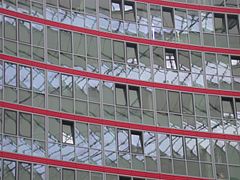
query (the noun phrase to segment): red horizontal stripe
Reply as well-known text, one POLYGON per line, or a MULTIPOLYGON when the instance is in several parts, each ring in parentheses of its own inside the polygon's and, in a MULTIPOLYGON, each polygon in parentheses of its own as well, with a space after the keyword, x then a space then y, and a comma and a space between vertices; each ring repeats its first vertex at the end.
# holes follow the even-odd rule
POLYGON ((144 131, 149 131, 163 133, 173 134, 185 136, 190 136, 194 137, 207 138, 220 139, 236 141, 240 141, 240 136, 236 135, 224 134, 205 132, 194 131, 178 129, 169 128, 153 126, 146 125, 140 124, 136 124, 125 122, 110 120, 103 119, 99 118, 88 117, 84 116, 65 113, 49 110, 32 107, 27 106, 0 101, 0 107, 5 108, 11 109, 19 111, 25 111, 23 112, 33 113, 41 115, 54 117, 64 119, 83 122, 88 123, 117 127, 122 128, 132 129, 144 131))
POLYGON ((63 161, 59 160, 55 160, 46 158, 37 157, 25 155, 13 153, 0 151, 0 157, 9 159, 33 163, 38 163, 47 165, 56 166, 67 168, 77 169, 82 170, 93 171, 103 173, 109 173, 119 175, 132 176, 136 177, 149 178, 159 179, 172 180, 206 180, 206 178, 200 178, 194 177, 182 176, 167 174, 157 173, 132 170, 117 168, 108 167, 104 166, 99 166, 87 164, 83 164, 72 162, 63 161))
POLYGON ((133 85, 151 87, 156 88, 160 88, 170 90, 174 90, 178 91, 196 93, 209 94, 227 96, 233 96, 238 97, 240 96, 240 92, 238 91, 231 91, 214 89, 200 88, 186 86, 182 86, 169 84, 159 83, 146 81, 123 78, 114 76, 110 76, 106 75, 83 71, 54 65, 48 64, 16 57, 3 54, 0 54, 0 58, 11 62, 18 63, 29 66, 41 68, 47 70, 55 71, 68 74, 81 76, 91 78, 99 79, 105 81, 109 81, 117 83, 129 84, 133 85))
POLYGON ((135 1, 148 3, 153 4, 155 4, 165 6, 176 8, 180 8, 193 10, 206 11, 222 13, 240 14, 240 9, 238 8, 221 7, 215 6, 211 6, 200 4, 196 4, 184 3, 176 2, 161 0, 135 0, 135 1))
POLYGON ((240 55, 240 49, 221 48, 191 45, 189 44, 183 44, 164 41, 153 40, 141 38, 134 37, 123 35, 105 32, 89 29, 61 23, 48 20, 36 17, 9 10, 2 8, 0 8, 0 13, 2 13, 6 15, 12 16, 26 20, 46 25, 73 31, 84 33, 90 35, 100 36, 101 37, 114 39, 124 41, 126 41, 138 43, 145 44, 149 45, 162 46, 170 48, 175 48, 180 49, 197 51, 206 52, 211 52, 225 54, 231 54, 240 55))

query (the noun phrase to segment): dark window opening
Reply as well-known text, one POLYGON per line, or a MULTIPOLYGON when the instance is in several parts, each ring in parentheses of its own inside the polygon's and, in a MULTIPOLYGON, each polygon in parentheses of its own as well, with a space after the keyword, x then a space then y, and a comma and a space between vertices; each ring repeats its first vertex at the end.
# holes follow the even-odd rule
POLYGON ((171 8, 163 8, 163 26, 169 28, 174 28, 174 22, 173 9, 171 8))
POLYGON ((68 144, 74 144, 74 123, 69 121, 62 121, 62 142, 68 144))
POLYGON ((171 69, 177 69, 178 65, 177 65, 176 50, 168 49, 166 49, 165 52, 165 58, 166 64, 166 68, 171 69))
POLYGON ((116 103, 117 105, 121 105, 126 106, 127 104, 127 96, 126 85, 116 84, 115 87, 116 99, 116 103))
POLYGON ((143 154, 143 141, 142 132, 136 131, 131 131, 131 152, 134 153, 143 154))
POLYGON ((225 15, 223 14, 214 14, 214 18, 215 32, 218 33, 226 33, 226 28, 225 15))
POLYGON ((132 64, 138 64, 138 58, 137 53, 138 55, 137 50, 137 44, 129 43, 126 44, 127 58, 127 63, 132 64))
POLYGON ((234 118, 234 107, 233 98, 227 97, 222 97, 222 101, 223 117, 226 118, 234 118))

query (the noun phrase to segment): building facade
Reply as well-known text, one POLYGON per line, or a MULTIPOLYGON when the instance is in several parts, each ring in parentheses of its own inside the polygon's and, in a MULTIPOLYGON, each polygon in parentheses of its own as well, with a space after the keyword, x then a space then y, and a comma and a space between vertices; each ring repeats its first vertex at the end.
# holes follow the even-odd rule
POLYGON ((84 0, 0 0, 0 7, 0 179, 7 180, 106 180, 203 179, 240 180, 240 10, 240 0, 84 0))

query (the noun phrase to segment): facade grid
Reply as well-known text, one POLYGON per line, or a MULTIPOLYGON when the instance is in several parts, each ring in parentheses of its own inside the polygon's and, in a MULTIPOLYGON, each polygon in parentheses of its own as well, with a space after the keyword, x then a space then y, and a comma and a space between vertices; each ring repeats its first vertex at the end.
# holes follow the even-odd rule
POLYGON ((0 0, 0 7, 0 179, 7 180, 142 180, 165 179, 211 179, 240 180, 240 0, 0 0))

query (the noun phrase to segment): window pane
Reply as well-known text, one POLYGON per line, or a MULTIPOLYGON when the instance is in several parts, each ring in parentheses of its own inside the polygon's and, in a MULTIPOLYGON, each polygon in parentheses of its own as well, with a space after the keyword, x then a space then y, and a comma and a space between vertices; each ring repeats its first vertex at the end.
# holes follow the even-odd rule
POLYGON ((15 64, 9 63, 5 63, 5 84, 13 86, 16 86, 17 84, 17 71, 16 67, 17 68, 15 64))
POLYGON ((61 131, 60 128, 61 130, 60 120, 55 118, 48 118, 49 124, 48 140, 50 142, 60 142, 61 135, 61 131))
POLYGON ((60 50, 63 51, 71 53, 72 51, 72 33, 70 31, 66 31, 60 30, 60 50))
POLYGON ((19 124, 20 126, 19 133, 21 136, 30 137, 32 136, 32 118, 31 114, 23 113, 19 113, 19 124))
POLYGON ((195 138, 185 138, 186 146, 186 155, 188 160, 198 160, 198 150, 197 139, 195 138))
POLYGON ((31 180, 31 164, 25 163, 18 163, 18 173, 19 175, 18 180, 31 180))
POLYGON ((116 61, 124 62, 125 58, 124 43, 119 41, 113 41, 113 49, 114 47, 113 56, 113 60, 116 61))
POLYGON ((223 117, 226 118, 234 118, 235 112, 234 114, 234 109, 233 98, 223 97, 222 96, 222 101, 223 117))
POLYGON ((189 51, 185 51, 179 50, 178 52, 179 68, 181 70, 186 71, 190 71, 190 56, 189 51))
POLYGON ((59 49, 58 46, 58 29, 52 28, 53 27, 48 27, 47 30, 47 38, 48 42, 47 40, 48 46, 46 47, 57 50, 59 49))
POLYGON ((72 97, 73 95, 73 77, 70 75, 63 75, 62 73, 61 77, 62 81, 62 95, 65 96, 72 97))
POLYGON ((31 87, 31 68, 25 66, 21 66, 19 67, 20 71, 20 87, 28 89, 32 88, 31 87))
POLYGON ((195 110, 197 115, 206 116, 207 114, 206 104, 206 100, 205 95, 195 94, 195 110))
POLYGON ((178 158, 184 158, 184 152, 183 141, 183 137, 177 136, 172 136, 172 148, 173 152, 171 153, 173 153, 173 157, 178 158))
POLYGON ((101 38, 101 59, 113 60, 112 59, 112 47, 111 40, 107 39, 101 38))
POLYGON ((124 17, 126 21, 136 21, 135 10, 135 3, 133 2, 124 1, 124 17))
POLYGON ((26 21, 19 20, 19 41, 27 43, 30 43, 31 41, 30 37, 31 35, 30 27, 30 23, 26 21))
POLYGON ((134 153, 143 154, 143 141, 142 132, 135 131, 131 131, 131 152, 134 153))
POLYGON ((3 179, 6 180, 4 179, 9 180, 15 180, 16 178, 16 162, 12 161, 10 161, 4 160, 3 165, 3 179))
POLYGON ((194 114, 193 101, 193 95, 191 94, 186 93, 182 93, 182 109, 183 113, 188 114, 194 114))
POLYGON ((82 147, 88 147, 88 137, 89 139, 88 132, 88 125, 84 123, 76 123, 76 127, 75 131, 76 135, 76 142, 77 144, 75 145, 82 147))
POLYGON ((129 105, 133 107, 139 107, 141 106, 140 95, 140 91, 139 87, 129 86, 129 105))
POLYGON ((118 105, 122 105, 126 106, 127 104, 127 98, 126 85, 124 85, 116 84, 115 86, 116 100, 116 104, 118 105))
POLYGON ((207 33, 211 32, 209 33, 213 32, 213 13, 209 12, 202 12, 201 15, 202 20, 202 24, 203 32, 207 32, 207 33))
POLYGON ((118 150, 121 151, 129 152, 129 132, 126 130, 118 129, 118 150))
POLYGON ((33 68, 32 70, 33 86, 33 90, 35 91, 44 92, 45 90, 45 74, 44 70, 36 69, 38 68, 33 68))
POLYGON ((15 18, 5 17, 4 20, 5 21, 4 32, 5 38, 16 40, 17 38, 17 31, 16 24, 16 20, 15 18))
POLYGON ((45 117, 43 116, 34 115, 33 118, 33 137, 34 139, 45 140, 45 117))
POLYGON ((235 56, 231 56, 231 60, 232 70, 233 75, 240 76, 240 57, 235 56))
POLYGON ((74 180, 75 178, 75 171, 74 170, 64 169, 63 168, 62 175, 62 179, 65 180, 74 180))
POLYGON ((138 64, 138 58, 137 53, 138 55, 137 46, 136 44, 128 43, 126 44, 127 48, 126 46, 127 56, 127 63, 132 64, 138 64))
POLYGON ((50 165, 49 170, 49 179, 53 180, 57 180, 61 179, 61 169, 57 167, 51 167, 50 165))
POLYGON ((122 8, 122 1, 120 0, 121 1, 117 0, 112 0, 112 5, 111 3, 112 9, 112 18, 117 19, 123 19, 122 8))
POLYGON ((174 21, 173 10, 174 9, 170 8, 163 7, 163 26, 166 27, 170 28, 174 28, 174 21))
POLYGON ((94 57, 98 57, 98 48, 97 44, 98 45, 97 41, 97 37, 91 36, 87 36, 87 56, 94 57))
POLYGON ((17 125, 17 112, 8 110, 5 110, 4 113, 4 132, 7 133, 16 135, 17 125))
POLYGON ((51 94, 59 95, 60 93, 60 77, 59 73, 48 71, 48 93, 51 94))
POLYGON ((228 23, 228 32, 231 34, 238 34, 240 33, 239 28, 239 22, 238 15, 229 15, 228 13, 227 17, 228 23))
POLYGON ((216 14, 215 12, 214 16, 214 20, 215 30, 216 33, 226 33, 226 28, 225 15, 223 14, 216 14))
POLYGON ((65 143, 70 144, 74 144, 74 123, 69 121, 62 121, 62 142, 65 143))
POLYGON ((209 102, 210 112, 210 116, 215 117, 220 117, 221 113, 220 98, 217 96, 209 96, 209 102))
POLYGON ((90 125, 89 130, 89 142, 90 148, 101 149, 102 142, 101 135, 101 126, 95 125, 90 125))
POLYGON ((168 93, 169 105, 169 111, 172 112, 180 113, 180 96, 178 92, 173 92, 169 91, 168 93))
POLYGON ((116 135, 115 128, 109 127, 104 127, 104 149, 107 150, 112 151, 116 151, 116 135))

